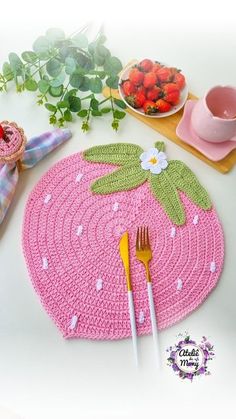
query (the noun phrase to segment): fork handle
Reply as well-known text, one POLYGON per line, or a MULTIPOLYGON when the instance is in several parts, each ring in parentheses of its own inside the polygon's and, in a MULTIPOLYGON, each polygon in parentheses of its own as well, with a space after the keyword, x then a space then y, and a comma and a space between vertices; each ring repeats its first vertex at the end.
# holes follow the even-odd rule
POLYGON ((130 319, 132 338, 133 345, 134 357, 136 366, 138 366, 138 353, 137 334, 136 329, 135 312, 134 308, 133 295, 132 290, 129 290, 128 293, 128 299, 129 309, 130 319))
POLYGON ((148 294, 149 302, 150 314, 151 320, 152 330, 154 345, 156 356, 157 367, 160 368, 160 356, 159 341, 157 325, 155 309, 153 295, 152 288, 152 284, 149 280, 147 283, 148 294))

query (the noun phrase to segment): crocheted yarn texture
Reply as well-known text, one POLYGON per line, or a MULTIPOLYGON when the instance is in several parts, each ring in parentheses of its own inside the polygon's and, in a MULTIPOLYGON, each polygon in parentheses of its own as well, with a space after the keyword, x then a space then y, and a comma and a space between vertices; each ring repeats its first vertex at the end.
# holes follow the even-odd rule
MULTIPOLYGON (((130 238, 130 261, 137 329, 139 335, 151 333, 148 298, 144 268, 135 258, 135 239, 137 226, 148 224, 153 255, 150 267, 153 284, 153 292, 159 330, 165 328, 184 318, 200 305, 217 283, 222 269, 224 254, 224 247, 222 229, 214 208, 209 206, 209 201, 203 188, 201 202, 197 203, 179 188, 175 199, 180 199, 185 219, 174 223, 162 200, 158 200, 153 191, 152 182, 142 181, 139 186, 113 193, 94 191, 97 179, 103 178, 118 168, 122 162, 119 157, 115 164, 110 164, 112 156, 104 162, 91 162, 91 151, 70 156, 60 161, 43 176, 30 195, 26 207, 23 231, 23 245, 25 257, 34 288, 39 295, 43 305, 62 333, 65 338, 117 339, 129 337, 131 333, 126 284, 122 262, 119 253, 119 241, 122 234, 128 230, 130 238), (200 205, 204 197, 204 205, 209 209, 203 209, 200 205)), ((167 163, 162 163, 156 172, 166 170, 165 181, 168 177, 167 163)), ((165 160, 165 156, 156 154, 157 158, 153 158, 148 161, 165 160)), ((172 193, 168 184, 168 194, 172 193)), ((145 162, 142 167, 149 167, 145 162)))

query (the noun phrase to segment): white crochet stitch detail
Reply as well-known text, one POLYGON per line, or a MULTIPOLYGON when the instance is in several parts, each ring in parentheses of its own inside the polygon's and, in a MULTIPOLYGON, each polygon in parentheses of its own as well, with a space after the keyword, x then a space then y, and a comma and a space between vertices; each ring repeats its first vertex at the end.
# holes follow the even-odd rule
POLYGON ((43 257, 42 260, 42 266, 44 270, 47 270, 48 268, 48 261, 46 257, 43 257))
POLYGON ((210 264, 210 272, 215 273, 216 271, 216 265, 215 261, 212 261, 210 264))
POLYGON ((78 184, 81 180, 83 176, 82 172, 81 174, 80 172, 76 177, 76 181, 78 184))
POLYGON ((98 293, 103 287, 103 281, 100 277, 98 280, 97 278, 96 285, 96 289, 98 293))
POLYGON ((70 330, 74 330, 76 328, 78 321, 78 317, 77 315, 73 315, 72 319, 71 317, 71 322, 69 328, 70 330))
POLYGON ((177 290, 180 291, 182 290, 183 284, 181 279, 179 278, 178 277, 177 284, 177 290))
POLYGON ((77 236, 81 236, 83 231, 83 226, 81 225, 80 224, 77 228, 76 234, 77 236))
POLYGON ((193 224, 196 225, 198 224, 199 220, 199 216, 197 215, 195 215, 193 219, 193 224))
POLYGON ((177 228, 173 227, 172 226, 170 235, 173 239, 176 235, 176 229, 177 228))
POLYGON ((116 202, 114 203, 112 208, 114 212, 117 212, 119 208, 119 204, 120 203, 116 202))
POLYGON ((47 194, 44 199, 44 203, 47 204, 51 199, 51 194, 47 194))
POLYGON ((139 313, 139 323, 142 324, 143 324, 145 319, 145 315, 143 311, 141 310, 139 313))

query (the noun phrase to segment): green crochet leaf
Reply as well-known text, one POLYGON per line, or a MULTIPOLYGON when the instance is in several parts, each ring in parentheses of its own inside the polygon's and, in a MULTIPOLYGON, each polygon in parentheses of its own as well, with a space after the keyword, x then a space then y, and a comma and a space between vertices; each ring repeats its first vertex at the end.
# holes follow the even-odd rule
POLYGON ((132 144, 121 143, 112 144, 101 146, 96 146, 89 149, 84 152, 83 156, 85 160, 93 162, 103 163, 107 163, 119 165, 124 165, 132 163, 134 164, 140 161, 140 156, 143 152, 143 150, 140 146, 132 144))
POLYGON ((92 192, 99 194, 107 194, 131 189, 136 188, 142 184, 146 181, 148 177, 148 173, 141 169, 140 163, 134 165, 133 163, 120 168, 113 172, 98 179, 92 184, 91 188, 92 192))
POLYGON ((170 176, 171 182, 175 185, 178 190, 182 191, 197 205, 202 209, 207 210, 211 208, 212 204, 206 190, 202 187, 197 178, 194 174, 182 161, 173 160, 169 162, 167 170, 168 175, 170 176))
POLYGON ((183 225, 185 222, 185 214, 183 206, 178 193, 166 169, 160 175, 151 174, 150 179, 150 183, 152 191, 156 199, 158 200, 173 223, 177 225, 183 225))
POLYGON ((155 148, 159 149, 157 150, 160 151, 164 151, 165 150, 165 146, 164 142, 160 141, 156 142, 155 143, 155 148))

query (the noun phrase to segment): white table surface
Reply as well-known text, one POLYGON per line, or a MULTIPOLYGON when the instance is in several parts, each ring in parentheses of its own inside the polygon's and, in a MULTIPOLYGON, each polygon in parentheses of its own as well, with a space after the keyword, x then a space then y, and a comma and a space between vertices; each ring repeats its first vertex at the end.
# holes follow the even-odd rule
MULTIPOLYGON (((20 417, 27 419, 68 418, 98 419, 127 418, 157 418, 159 413, 168 417, 201 416, 233 413, 233 398, 235 390, 236 303, 235 253, 236 237, 236 200, 235 195, 236 167, 227 175, 222 175, 176 145, 166 139, 168 157, 182 160, 189 165, 209 192, 223 225, 226 245, 225 265, 219 284, 202 306, 183 321, 160 333, 161 349, 163 357, 162 371, 158 372, 155 367, 152 336, 139 338, 141 364, 138 369, 134 366, 131 339, 117 342, 94 342, 86 340, 65 341, 43 309, 31 285, 21 249, 21 233, 24 208, 29 193, 44 173, 58 160, 73 153, 94 145, 120 141, 135 142, 147 148, 162 136, 128 115, 117 134, 110 129, 108 122, 98 118, 94 120, 91 132, 86 135, 81 132, 79 122, 70 125, 74 136, 70 141, 45 159, 33 169, 21 175, 14 202, 0 231, 0 419, 20 417), (192 383, 180 381, 166 365, 165 351, 168 346, 175 343, 177 334, 186 330, 198 340, 204 335, 208 336, 215 345, 216 357, 211 364, 212 377, 200 377, 192 383), (17 416, 2 409, 13 411, 17 416)), ((130 5, 128 14, 119 9, 119 19, 109 15, 104 19, 109 48, 126 63, 131 58, 152 57, 181 68, 185 74, 191 91, 200 96, 213 85, 235 84, 236 64, 236 25, 232 25, 234 18, 229 8, 227 13, 215 5, 214 14, 209 7, 206 17, 202 1, 196 10, 183 16, 181 10, 182 0, 170 19, 170 11, 163 6, 154 8, 160 24, 144 25, 141 21, 141 11, 136 22, 130 5), (131 24, 128 16, 132 16, 131 24)), ((69 20, 59 10, 57 17, 52 13, 44 13, 45 1, 26 10, 20 1, 14 8, 14 26, 5 19, 0 28, 0 64, 4 61, 10 51, 20 52, 29 49, 34 39, 50 26, 62 26, 69 34, 81 24, 78 15, 68 12, 69 20)), ((20 96, 13 92, 0 95, 0 119, 14 120, 24 127, 28 137, 48 130, 47 112, 35 105, 34 94, 25 93, 20 96)), ((100 9, 90 9, 84 5, 84 19, 91 12, 95 21, 100 9)), ((233 3, 225 1, 228 7, 233 3)), ((173 2, 165 2, 170 6, 173 2)))

